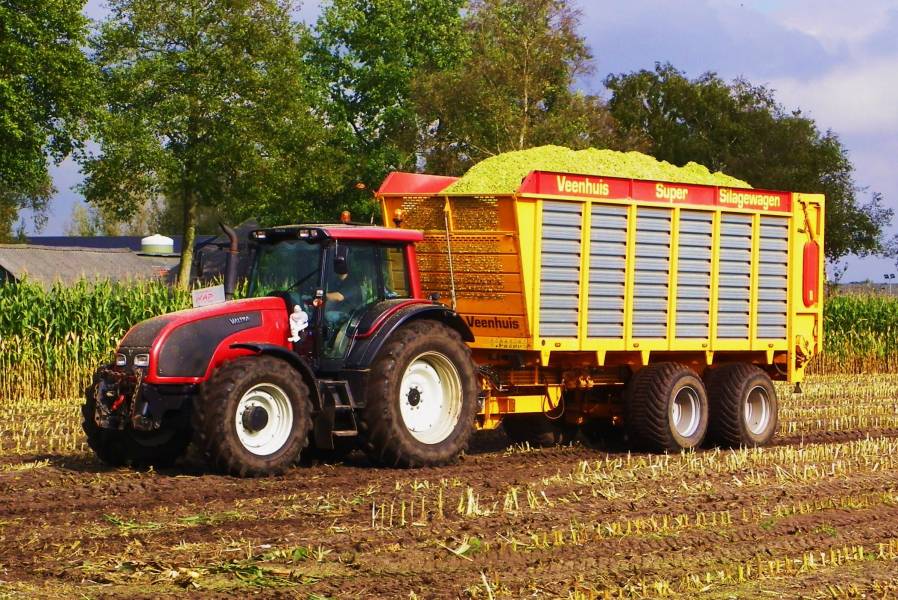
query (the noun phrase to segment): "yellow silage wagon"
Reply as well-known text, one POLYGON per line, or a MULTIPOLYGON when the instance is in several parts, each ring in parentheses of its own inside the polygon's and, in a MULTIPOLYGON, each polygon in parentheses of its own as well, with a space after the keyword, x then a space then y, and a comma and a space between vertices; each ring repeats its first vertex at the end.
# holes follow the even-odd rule
POLYGON ((480 375, 482 404, 476 423, 490 429, 503 423, 511 438, 536 444, 565 441, 578 430, 597 438, 626 432, 634 444, 664 451, 692 447, 709 438, 724 445, 764 444, 775 434, 778 402, 771 380, 802 381, 806 364, 822 347, 822 312, 824 200, 821 195, 534 171, 511 193, 483 195, 445 192, 455 178, 403 173, 390 174, 378 192, 387 226, 424 231, 415 251, 422 291, 457 310, 474 335, 470 347, 480 375))

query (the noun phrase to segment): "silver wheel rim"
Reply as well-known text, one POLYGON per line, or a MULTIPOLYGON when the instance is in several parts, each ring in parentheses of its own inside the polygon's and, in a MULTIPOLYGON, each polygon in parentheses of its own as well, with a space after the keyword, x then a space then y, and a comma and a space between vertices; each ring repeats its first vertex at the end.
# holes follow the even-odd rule
POLYGON ((449 437, 458 424, 462 403, 462 390, 461 379, 455 366, 449 358, 438 352, 425 352, 416 357, 409 365, 403 375, 400 387, 400 410, 403 421, 410 434, 417 440, 425 444, 437 444, 449 437))
POLYGON ((239 440, 244 448, 254 455, 263 456, 271 455, 281 449, 290 437, 293 424, 293 408, 288 396, 280 387, 269 383, 261 383, 250 388, 242 397, 238 403, 235 416, 236 429, 239 440), (247 423, 249 414, 259 410, 265 411, 267 419, 264 426, 256 428, 247 423))
POLYGON ((671 406, 671 419, 673 427, 677 434, 684 438, 689 438, 693 436, 699 428, 701 417, 700 401, 698 393, 692 386, 684 386, 677 393, 671 406))
POLYGON ((755 386, 749 392, 745 399, 743 415, 747 429, 754 435, 759 435, 765 432, 768 428, 771 416, 770 398, 766 389, 762 386, 755 386))

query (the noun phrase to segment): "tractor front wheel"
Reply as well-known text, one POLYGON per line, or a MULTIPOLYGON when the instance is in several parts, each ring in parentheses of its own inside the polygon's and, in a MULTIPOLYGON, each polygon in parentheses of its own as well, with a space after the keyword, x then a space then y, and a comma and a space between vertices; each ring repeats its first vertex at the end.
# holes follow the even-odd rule
POLYGON ((363 449, 374 462, 380 465, 402 467, 433 466, 453 462, 467 446, 473 427, 478 390, 470 351, 458 333, 440 322, 420 321, 408 325, 395 332, 382 348, 371 368, 366 404, 360 415, 360 435, 363 449))
POLYGON ((201 388, 193 410, 193 425, 198 443, 212 464, 225 472, 242 477, 281 474, 299 459, 301 451, 308 445, 309 432, 312 427, 310 393, 300 375, 286 362, 270 356, 253 356, 235 359, 219 367, 201 388))

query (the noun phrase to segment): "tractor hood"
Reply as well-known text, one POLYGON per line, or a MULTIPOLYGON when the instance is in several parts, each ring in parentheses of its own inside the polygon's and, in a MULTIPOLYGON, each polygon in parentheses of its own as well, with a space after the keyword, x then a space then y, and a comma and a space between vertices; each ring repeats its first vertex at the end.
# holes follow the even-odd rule
POLYGON ((132 327, 120 342, 117 353, 124 355, 128 366, 132 366, 136 354, 149 354, 149 366, 145 381, 196 383, 203 380, 214 365, 232 355, 231 344, 245 342, 272 343, 287 347, 288 327, 286 304, 282 298, 265 297, 225 302, 205 307, 183 310, 149 319, 132 327))

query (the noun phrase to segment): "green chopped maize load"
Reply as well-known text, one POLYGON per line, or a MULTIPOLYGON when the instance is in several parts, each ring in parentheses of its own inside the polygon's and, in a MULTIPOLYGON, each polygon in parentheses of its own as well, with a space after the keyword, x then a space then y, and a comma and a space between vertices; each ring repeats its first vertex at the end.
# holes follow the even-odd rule
POLYGON ((639 152, 623 152, 593 148, 577 151, 564 147, 548 145, 520 151, 508 152, 491 157, 476 164, 461 178, 446 189, 447 193, 503 195, 512 193, 517 190, 525 176, 535 170, 587 175, 652 180, 691 184, 700 184, 740 188, 752 188, 748 183, 720 172, 712 173, 704 166, 691 161, 682 168, 639 152))

